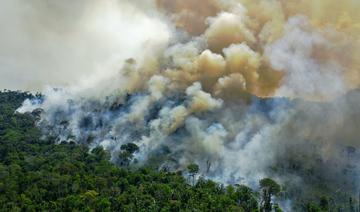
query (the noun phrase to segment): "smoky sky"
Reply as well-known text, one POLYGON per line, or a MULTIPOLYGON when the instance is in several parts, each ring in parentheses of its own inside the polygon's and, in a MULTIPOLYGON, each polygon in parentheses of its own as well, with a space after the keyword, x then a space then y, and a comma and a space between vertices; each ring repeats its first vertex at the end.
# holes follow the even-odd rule
POLYGON ((35 0, 28 1, 18 0, 0 0, 0 25, 1 29, 0 42, 0 89, 42 90, 45 85, 60 86, 78 83, 79 79, 86 77, 97 72, 101 72, 106 75, 105 71, 98 70, 110 60, 122 60, 135 55, 140 48, 147 40, 166 39, 167 33, 166 26, 158 21, 154 14, 150 17, 132 4, 127 1, 104 1, 86 0, 74 1, 67 0, 63 1, 51 0, 47 1, 35 0))

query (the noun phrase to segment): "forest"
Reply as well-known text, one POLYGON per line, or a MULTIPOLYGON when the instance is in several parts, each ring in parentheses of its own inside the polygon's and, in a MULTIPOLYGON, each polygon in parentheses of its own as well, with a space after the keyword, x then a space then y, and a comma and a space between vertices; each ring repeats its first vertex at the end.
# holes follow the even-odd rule
MULTIPOLYGON (((247 211, 282 211, 280 208, 282 187, 273 180, 268 178, 260 180, 258 190, 254 190, 244 185, 223 185, 201 177, 195 178, 199 168, 196 164, 190 164, 185 170, 174 173, 152 167, 131 168, 126 161, 131 159, 132 154, 138 150, 136 145, 130 143, 122 146, 119 156, 123 162, 120 166, 109 162, 109 154, 101 147, 97 147, 91 150, 86 146, 69 142, 55 143, 52 137, 43 137, 40 130, 36 126, 36 120, 40 117, 38 112, 22 114, 14 112, 25 99, 35 97, 31 94, 6 90, 0 93, 0 199, 1 211, 247 211)), ((330 208, 330 198, 324 197, 315 202, 308 202, 295 210, 312 212, 321 211, 358 211, 356 201, 350 198, 348 203, 336 208, 330 208)))
POLYGON ((66 0, 0 0, 0 211, 175 211, 306 212, 360 212, 360 0, 80 0, 76 1, 66 0))

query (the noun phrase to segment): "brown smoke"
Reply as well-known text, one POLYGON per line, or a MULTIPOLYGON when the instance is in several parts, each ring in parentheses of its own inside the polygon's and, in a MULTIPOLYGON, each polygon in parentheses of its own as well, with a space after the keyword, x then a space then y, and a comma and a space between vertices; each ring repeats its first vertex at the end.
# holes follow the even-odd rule
POLYGON ((215 16, 220 10, 217 0, 208 0, 204 1, 192 0, 157 0, 157 5, 161 8, 166 10, 170 14, 171 18, 175 23, 177 27, 185 29, 188 32, 193 35, 198 35, 202 34, 207 27, 206 22, 207 17, 215 16))
POLYGON ((264 1, 260 0, 241 0, 223 1, 219 0, 193 1, 177 1, 157 0, 158 6, 165 9, 177 27, 182 29, 193 35, 199 35, 206 42, 207 50, 199 48, 193 44, 193 49, 183 45, 176 46, 183 49, 176 51, 172 51, 182 55, 172 55, 172 59, 186 55, 186 64, 177 63, 175 68, 167 69, 164 75, 172 79, 174 87, 185 88, 197 80, 202 83, 205 90, 220 95, 222 89, 227 89, 227 83, 233 84, 236 80, 241 85, 231 86, 235 90, 229 93, 246 92, 260 96, 271 96, 276 95, 317 100, 333 98, 351 89, 358 87, 360 83, 360 64, 357 59, 360 54, 360 17, 354 8, 360 8, 360 4, 350 0, 346 0, 339 5, 339 1, 331 0, 326 1, 294 0, 289 1, 281 0, 264 1), (328 89, 326 85, 332 83, 333 78, 337 80, 336 89, 328 89), (302 89, 297 80, 303 80, 304 87, 310 86, 310 89, 302 89), (287 60, 288 65, 277 66, 278 61, 287 60), (294 66, 305 67, 300 69, 294 66), (320 75, 324 75, 323 80, 320 75))

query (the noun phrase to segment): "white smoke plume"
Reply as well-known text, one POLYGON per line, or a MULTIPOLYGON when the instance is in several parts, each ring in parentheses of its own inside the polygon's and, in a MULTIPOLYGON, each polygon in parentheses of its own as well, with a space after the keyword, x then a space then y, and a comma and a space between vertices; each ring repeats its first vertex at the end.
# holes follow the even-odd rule
MULTIPOLYGON (((360 103, 359 91, 360 75, 358 58, 360 51, 360 17, 357 11, 360 7, 355 1, 347 0, 341 3, 334 0, 305 1, 265 0, 196 0, 113 1, 81 1, 74 6, 69 7, 70 2, 58 3, 50 0, 48 6, 41 2, 23 3, 24 11, 14 11, 9 14, 17 24, 29 25, 29 29, 1 21, 7 30, 14 29, 20 30, 13 38, 8 31, 1 40, 13 51, 0 50, 1 59, 11 66, 1 66, 25 77, 27 72, 33 74, 26 81, 37 79, 50 86, 43 90, 44 98, 35 100, 26 100, 18 112, 30 112, 41 108, 41 118, 38 124, 46 135, 55 137, 59 141, 73 141, 95 147, 100 145, 111 152, 113 162, 117 163, 121 145, 132 142, 141 148, 135 156, 139 164, 146 164, 154 158, 161 156, 160 167, 172 170, 183 170, 190 162, 200 164, 200 174, 223 183, 242 183, 256 187, 258 180, 264 177, 272 177, 289 186, 288 192, 290 196, 306 196, 307 192, 326 181, 331 189, 337 188, 350 193, 359 189, 359 171, 360 148, 358 127, 360 111, 356 106, 360 103), (35 13, 41 19, 22 19, 17 16, 25 11, 35 13), (26 47, 22 55, 14 55, 18 46, 26 47), (12 67, 12 62, 6 58, 17 58, 19 67, 12 67), (54 55, 53 61, 43 48, 48 48, 54 55), (103 64, 93 70, 93 62, 103 64), (48 17, 49 21, 43 23, 41 17, 48 17), (60 14, 67 18, 53 17, 60 14)), ((17 1, 3 3, 9 7, 21 4, 17 1)), ((10 76, 2 71, 3 76, 10 76)))
POLYGON ((58 1, 53 0, 49 1, 34 0, 30 1, 16 0, 0 0, 0 25, 1 29, 0 50, 0 89, 27 89, 41 91, 45 85, 60 86, 78 84, 79 80, 92 76, 87 80, 88 87, 92 87, 94 79, 101 78, 112 78, 108 75, 116 75, 111 70, 103 67, 110 63, 120 63, 127 58, 143 53, 143 48, 152 48, 146 44, 151 40, 152 45, 162 45, 169 37, 169 30, 166 24, 154 15, 150 17, 132 1, 123 1, 112 0, 106 1, 89 0, 70 1, 72 0, 58 1))

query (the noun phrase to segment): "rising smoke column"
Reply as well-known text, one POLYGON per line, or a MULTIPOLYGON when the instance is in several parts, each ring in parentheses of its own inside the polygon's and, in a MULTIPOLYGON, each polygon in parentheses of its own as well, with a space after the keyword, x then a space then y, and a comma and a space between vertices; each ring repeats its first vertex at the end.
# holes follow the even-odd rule
POLYGON ((357 12, 360 6, 357 1, 346 0, 340 3, 334 0, 301 1, 263 0, 206 0, 202 1, 159 0, 144 4, 137 0, 132 5, 145 21, 139 23, 156 23, 160 20, 169 36, 140 43, 143 51, 138 51, 131 58, 114 62, 102 67, 104 71, 82 79, 81 83, 55 89, 50 87, 43 91, 44 100, 26 100, 18 112, 30 112, 37 108, 42 109, 39 125, 47 135, 56 137, 58 142, 72 140, 95 147, 100 145, 111 152, 113 162, 117 162, 121 144, 134 142, 141 148, 136 157, 140 164, 145 164, 155 156, 167 156, 161 166, 171 170, 182 170, 190 163, 197 162, 200 166, 202 175, 224 183, 242 183, 255 186, 260 178, 270 176, 296 189, 290 190, 291 195, 298 195, 311 187, 300 191, 299 184, 314 185, 322 181, 328 182, 330 188, 354 193, 359 187, 358 165, 360 144, 357 140, 360 113, 356 105, 360 103, 358 91, 348 92, 359 87, 359 43, 360 17, 357 12))

